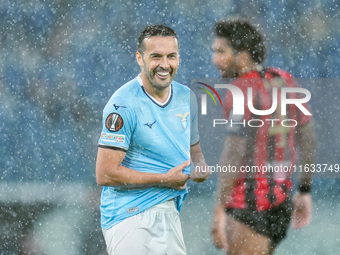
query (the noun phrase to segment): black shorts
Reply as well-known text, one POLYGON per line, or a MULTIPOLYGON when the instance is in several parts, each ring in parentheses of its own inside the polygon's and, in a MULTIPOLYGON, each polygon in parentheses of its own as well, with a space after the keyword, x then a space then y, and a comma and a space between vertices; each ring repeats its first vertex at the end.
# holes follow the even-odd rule
POLYGON ((290 223, 292 211, 292 200, 287 200, 278 206, 268 210, 264 211, 253 211, 249 209, 245 209, 227 208, 226 210, 227 214, 231 216, 235 219, 249 226, 254 230, 259 233, 268 237, 271 241, 271 246, 274 247, 285 237, 290 223))

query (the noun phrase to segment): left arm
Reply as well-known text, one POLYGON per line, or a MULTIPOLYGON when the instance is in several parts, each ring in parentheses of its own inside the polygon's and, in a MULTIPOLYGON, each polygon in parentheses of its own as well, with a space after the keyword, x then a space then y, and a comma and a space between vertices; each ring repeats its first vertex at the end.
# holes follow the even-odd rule
MULTIPOLYGON (((301 228, 308 225, 311 219, 312 204, 312 200, 311 196, 310 191, 312 184, 312 172, 308 171, 301 173, 299 184, 299 191, 294 197, 294 205, 292 219, 292 224, 293 228, 301 228)), ((297 140, 300 150, 300 160, 302 165, 310 165, 315 163, 316 155, 316 137, 313 125, 310 124, 304 127, 302 127, 299 131, 297 135, 297 140)))
POLYGON ((201 150, 200 143, 198 143, 193 146, 192 145, 190 150, 191 158, 191 159, 195 167, 195 169, 191 171, 190 175, 190 179, 194 181, 199 183, 204 181, 209 177, 210 173, 210 172, 204 158, 203 154, 201 150))

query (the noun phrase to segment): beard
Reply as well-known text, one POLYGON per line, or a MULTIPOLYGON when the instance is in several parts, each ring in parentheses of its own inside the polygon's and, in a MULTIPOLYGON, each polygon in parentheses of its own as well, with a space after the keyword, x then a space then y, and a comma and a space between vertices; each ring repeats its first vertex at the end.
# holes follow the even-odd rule
POLYGON ((170 86, 171 83, 175 75, 175 73, 173 69, 171 68, 165 69, 158 67, 156 69, 148 71, 146 70, 144 71, 145 75, 149 81, 152 87, 158 90, 162 90, 170 86), (163 80, 159 77, 158 77, 157 72, 167 72, 169 73, 167 78, 163 80), (160 81, 157 81, 158 78, 160 81))
POLYGON ((239 70, 238 60, 237 56, 233 56, 235 57, 229 59, 228 61, 216 66, 218 68, 220 76, 225 79, 230 79, 237 78, 239 75, 239 70))
POLYGON ((230 79, 237 78, 239 76, 237 72, 229 69, 227 70, 221 70, 221 68, 219 72, 221 76, 221 77, 225 79, 230 79))
POLYGON ((237 78, 239 75, 238 69, 236 63, 237 62, 232 62, 232 63, 223 69, 224 68, 219 68, 219 72, 222 78, 226 79, 230 79, 237 78))

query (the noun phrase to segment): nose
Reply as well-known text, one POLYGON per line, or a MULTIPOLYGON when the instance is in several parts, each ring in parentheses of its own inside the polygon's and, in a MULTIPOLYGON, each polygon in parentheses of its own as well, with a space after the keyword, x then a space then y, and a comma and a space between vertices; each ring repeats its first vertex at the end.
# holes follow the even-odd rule
POLYGON ((217 58, 215 53, 213 53, 211 61, 213 65, 217 66, 218 62, 217 58))
POLYGON ((167 57, 165 57, 161 58, 161 60, 159 66, 164 69, 165 69, 165 70, 170 68, 170 65, 168 60, 167 57))

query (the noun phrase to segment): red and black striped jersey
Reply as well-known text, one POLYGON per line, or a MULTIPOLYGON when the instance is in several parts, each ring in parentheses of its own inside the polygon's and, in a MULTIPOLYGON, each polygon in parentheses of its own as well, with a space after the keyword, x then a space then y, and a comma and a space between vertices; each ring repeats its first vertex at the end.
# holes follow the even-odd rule
MULTIPOLYGON (((230 122, 235 124, 230 128, 230 133, 236 135, 244 137, 247 141, 247 149, 243 161, 243 165, 239 177, 226 206, 228 208, 251 208, 258 211, 267 210, 282 203, 291 192, 292 186, 291 171, 297 160, 297 155, 296 136, 298 129, 312 121, 312 115, 306 115, 294 104, 286 104, 286 115, 282 115, 281 102, 281 89, 288 87, 299 87, 295 79, 288 72, 275 68, 268 68, 260 72, 258 71, 252 71, 233 81, 232 85, 236 86, 241 89, 245 98, 244 116, 233 115, 233 96, 228 89, 225 97, 224 110, 225 116, 230 122), (266 115, 257 115, 250 110, 249 103, 254 108, 258 110, 266 110, 271 109, 274 100, 277 100, 277 107, 274 112, 266 115), (277 99, 273 95, 273 88, 277 88, 277 99), (252 88, 251 94, 249 94, 252 98, 248 98, 248 93, 248 88, 252 88)), ((286 93, 288 99, 297 99, 302 96, 298 93, 286 93)), ((303 104, 304 107, 310 111, 308 105, 303 104)))

